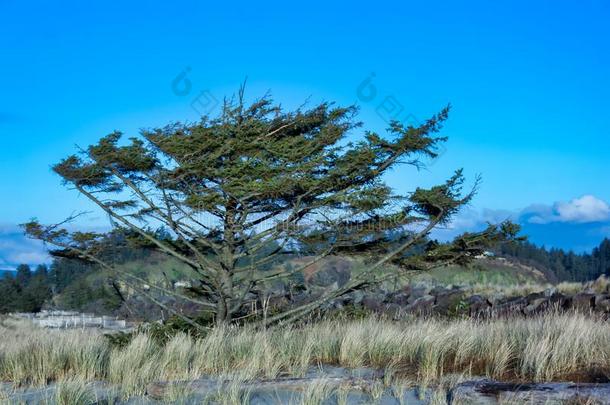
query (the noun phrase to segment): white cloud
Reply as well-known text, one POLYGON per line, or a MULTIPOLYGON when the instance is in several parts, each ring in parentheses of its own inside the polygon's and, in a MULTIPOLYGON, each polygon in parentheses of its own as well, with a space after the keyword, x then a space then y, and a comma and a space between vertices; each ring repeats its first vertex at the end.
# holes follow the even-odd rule
POLYGON ((33 265, 50 262, 50 258, 44 244, 39 241, 26 238, 23 234, 23 232, 19 227, 12 225, 0 224, 0 269, 4 270, 9 269, 14 269, 16 265, 23 263, 33 265))
POLYGON ((499 223, 505 220, 511 220, 522 225, 523 229, 522 234, 532 234, 536 243, 552 245, 554 240, 557 246, 576 248, 576 240, 586 241, 586 250, 592 246, 596 246, 601 238, 610 236, 610 205, 604 201, 591 195, 585 195, 567 202, 556 202, 552 204, 534 204, 522 210, 514 210, 516 211, 467 208, 456 215, 451 223, 444 227, 433 230, 432 237, 441 240, 450 240, 465 232, 483 230, 488 223, 499 223), (557 241, 565 242, 565 246, 559 245, 557 241))
POLYGON ((500 223, 506 220, 517 220, 517 213, 512 211, 487 209, 478 210, 470 208, 466 208, 454 217, 452 221, 444 227, 435 228, 432 232, 432 238, 443 241, 450 240, 463 233, 482 230, 490 223, 495 224, 500 223))
POLYGON ((22 252, 17 252, 9 256, 12 263, 23 263, 32 265, 36 265, 50 262, 49 261, 49 256, 46 251, 24 251, 22 252))
POLYGON ((540 205, 533 205, 524 210, 523 214, 528 217, 528 222, 535 224, 545 224, 555 222, 582 223, 604 222, 610 220, 610 205, 604 201, 591 195, 585 195, 579 198, 576 198, 568 202, 555 202, 552 206, 540 205))

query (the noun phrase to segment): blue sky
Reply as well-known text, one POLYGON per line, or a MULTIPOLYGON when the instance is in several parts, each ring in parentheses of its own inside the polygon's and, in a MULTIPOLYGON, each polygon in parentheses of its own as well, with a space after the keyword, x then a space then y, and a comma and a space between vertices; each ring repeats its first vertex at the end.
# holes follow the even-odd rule
MULTIPOLYGON (((402 191, 440 181, 460 166, 471 178, 480 173, 485 181, 476 200, 447 233, 478 227, 484 220, 511 217, 523 222, 536 242, 583 250, 610 233, 610 214, 604 217, 610 197, 608 174, 610 65, 610 3, 603 1, 550 1, 310 2, 301 4, 281 2, 204 2, 200 1, 92 2, 73 1, 47 2, 4 0, 0 7, 0 227, 0 265, 16 260, 7 243, 15 243, 14 225, 35 216, 46 222, 58 221, 74 211, 89 207, 84 199, 64 189, 48 167, 74 150, 74 145, 85 146, 116 128, 134 136, 138 129, 197 118, 248 78, 248 93, 256 97, 268 90, 287 107, 300 105, 304 99, 361 105, 361 118, 369 129, 382 130, 389 115, 406 120, 423 120, 450 102, 454 106, 444 134, 450 137, 443 156, 422 173, 397 169, 387 180, 402 191), (568 204, 581 216, 560 216, 560 208, 568 204), (362 82, 375 88, 375 97, 363 97, 362 82), (532 211, 546 214, 544 221, 532 222, 532 211)), ((104 219, 94 215, 90 224, 97 224, 104 219)))

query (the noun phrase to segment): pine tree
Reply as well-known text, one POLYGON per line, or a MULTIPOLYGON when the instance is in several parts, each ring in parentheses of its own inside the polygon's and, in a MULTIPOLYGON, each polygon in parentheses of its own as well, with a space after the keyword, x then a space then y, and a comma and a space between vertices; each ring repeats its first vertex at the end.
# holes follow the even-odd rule
POLYGON ((16 275, 15 279, 18 285, 22 287, 26 286, 31 278, 32 274, 30 266, 26 264, 21 264, 17 267, 16 271, 16 275))
MULTIPOLYGON (((420 271, 444 264, 469 260, 497 241, 514 237, 517 230, 513 224, 490 225, 484 232, 465 234, 450 244, 426 243, 430 231, 436 226, 448 223, 456 212, 473 198, 476 188, 462 193, 464 178, 460 169, 444 183, 428 188, 418 188, 407 194, 398 194, 383 181, 384 175, 400 165, 422 168, 424 158, 434 158, 439 144, 446 139, 436 135, 449 115, 448 107, 416 127, 393 121, 385 135, 366 130, 359 141, 347 142, 362 126, 355 120, 356 108, 340 108, 326 102, 307 110, 285 111, 266 96, 247 106, 242 91, 236 99, 227 100, 217 118, 204 117, 196 124, 175 124, 147 131, 125 145, 119 132, 110 134, 77 155, 70 156, 53 167, 62 179, 104 211, 124 234, 187 264, 198 278, 200 284, 192 289, 197 295, 197 302, 213 313, 219 323, 231 321, 243 308, 249 296, 268 281, 288 279, 329 254, 356 254, 370 257, 373 263, 344 287, 320 297, 316 301, 274 316, 268 322, 292 320, 349 291, 380 281, 383 264, 394 262, 411 271, 420 271), (295 246, 317 246, 312 262, 291 270, 259 271, 279 255, 298 254, 295 246), (151 226, 160 224, 173 236, 151 232, 151 226), (418 254, 405 254, 419 244, 425 244, 418 254)), ((111 270, 114 266, 99 258, 101 235, 81 232, 71 233, 56 226, 45 227, 34 221, 24 226, 29 234, 62 248, 65 254, 74 254, 111 270)), ((143 281, 124 274, 125 281, 135 285, 143 281)))

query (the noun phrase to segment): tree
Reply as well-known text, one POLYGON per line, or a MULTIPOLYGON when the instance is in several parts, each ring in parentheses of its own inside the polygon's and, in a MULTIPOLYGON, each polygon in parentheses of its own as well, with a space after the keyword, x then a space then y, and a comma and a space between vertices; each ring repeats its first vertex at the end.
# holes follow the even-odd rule
POLYGON ((32 273, 30 265, 22 264, 17 267, 16 276, 8 276, 0 280, 0 289, 3 293, 0 299, 0 313, 13 312, 39 312, 46 300, 51 297, 51 293, 48 282, 47 275, 47 269, 45 265, 38 265, 36 271, 32 273))
MULTIPOLYGON (((175 124, 143 132, 125 144, 119 131, 112 133, 76 155, 69 156, 52 168, 65 182, 90 200, 108 215, 116 229, 187 264, 201 282, 192 288, 196 301, 213 314, 218 323, 229 322, 242 310, 247 299, 265 282, 291 277, 329 254, 357 254, 375 258, 374 262, 344 287, 326 294, 314 301, 267 319, 269 323, 294 319, 347 292, 381 280, 381 267, 388 262, 400 263, 406 271, 421 271, 438 265, 469 260, 495 242, 514 237, 517 230, 513 224, 490 225, 484 232, 463 235, 450 244, 427 243, 427 236, 436 225, 448 223, 454 214, 474 197, 477 181, 470 191, 463 193, 464 177, 459 169, 443 184, 401 195, 384 183, 383 175, 399 165, 423 166, 422 158, 435 158, 438 145, 446 138, 435 136, 448 116, 449 106, 417 127, 392 121, 385 136, 366 130, 362 139, 354 142, 347 141, 362 125, 355 120, 356 107, 341 108, 329 103, 286 112, 266 96, 249 105, 244 102, 243 88, 238 97, 226 100, 218 118, 204 117, 196 124, 175 124), (259 271, 281 254, 299 254, 297 246, 318 246, 309 264, 289 270, 259 271), (150 230, 160 225, 171 234, 172 238, 150 230), (410 250, 421 244, 418 254, 409 254, 410 250)), ((98 257, 101 234, 79 232, 69 233, 59 225, 45 226, 33 221, 24 225, 28 234, 61 248, 64 254, 73 254, 108 268, 114 267, 98 257)), ((133 283, 142 282, 136 276, 124 274, 133 283)))
POLYGON ((28 283, 32 276, 32 274, 30 266, 26 264, 19 264, 21 265, 17 266, 15 279, 19 286, 24 287, 28 283))
POLYGON ((6 313, 15 312, 20 310, 21 300, 21 293, 20 288, 13 275, 8 273, 4 278, 0 279, 0 287, 2 294, 0 297, 0 313, 6 313))
POLYGON ((39 312, 46 300, 51 298, 51 290, 48 278, 48 270, 46 265, 39 265, 31 277, 27 286, 23 291, 24 310, 27 312, 39 312))
POLYGON ((609 275, 610 271, 610 240, 604 239, 599 246, 594 248, 591 253, 576 253, 557 248, 552 248, 547 251, 544 246, 540 247, 528 242, 522 241, 514 241, 499 245, 498 253, 512 257, 535 267, 544 272, 546 277, 552 282, 561 281, 588 281, 596 279, 601 275, 609 275))

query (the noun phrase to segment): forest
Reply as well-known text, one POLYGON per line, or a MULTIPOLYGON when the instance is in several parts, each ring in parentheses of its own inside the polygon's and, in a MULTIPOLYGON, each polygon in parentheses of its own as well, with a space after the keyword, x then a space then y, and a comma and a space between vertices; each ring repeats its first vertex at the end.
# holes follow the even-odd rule
POLYGON ((610 240, 606 238, 596 247, 589 253, 576 253, 555 248, 548 249, 544 247, 537 246, 532 243, 523 241, 518 243, 513 242, 500 245, 497 249, 497 253, 503 256, 516 259, 523 263, 546 270, 546 274, 551 274, 556 278, 555 282, 568 281, 574 281, 581 282, 595 279, 601 275, 610 275, 610 240))

